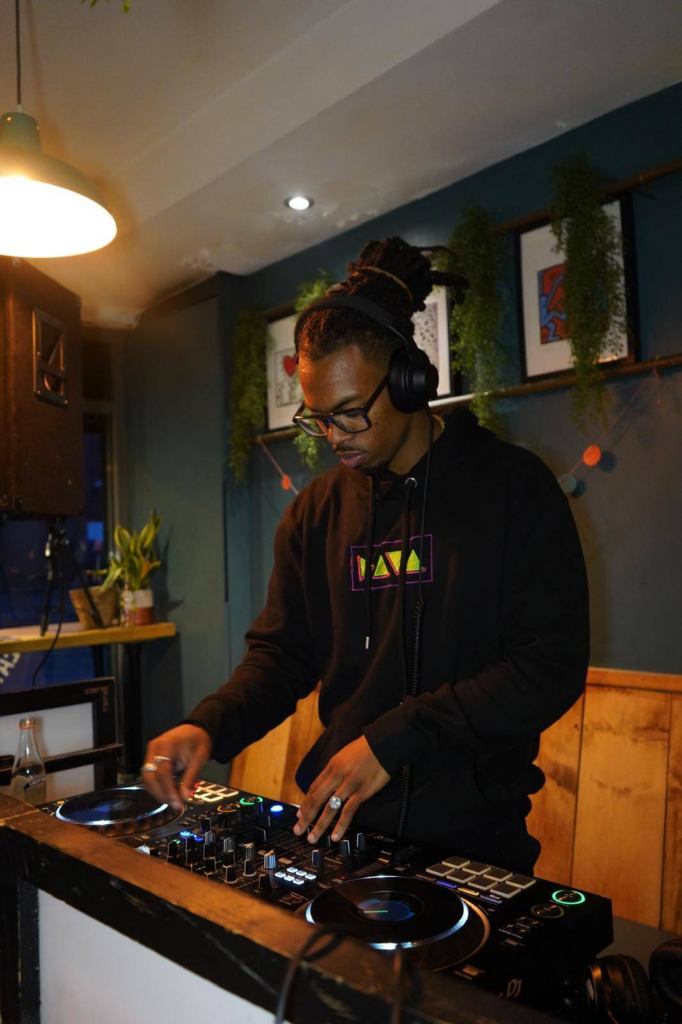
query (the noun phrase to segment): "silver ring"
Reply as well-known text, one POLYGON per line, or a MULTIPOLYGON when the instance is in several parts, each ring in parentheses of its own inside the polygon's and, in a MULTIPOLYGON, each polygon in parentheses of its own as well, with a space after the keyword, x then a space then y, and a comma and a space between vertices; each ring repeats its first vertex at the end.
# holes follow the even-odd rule
POLYGON ((153 761, 157 766, 163 762, 172 762, 171 758, 161 755, 156 755, 153 757, 153 761))
POLYGON ((329 805, 332 810, 339 810, 343 805, 343 800, 336 795, 332 795, 329 800, 329 805))
POLYGON ((150 762, 145 762, 141 767, 141 773, 145 773, 154 772, 158 771, 158 765, 154 763, 150 762))

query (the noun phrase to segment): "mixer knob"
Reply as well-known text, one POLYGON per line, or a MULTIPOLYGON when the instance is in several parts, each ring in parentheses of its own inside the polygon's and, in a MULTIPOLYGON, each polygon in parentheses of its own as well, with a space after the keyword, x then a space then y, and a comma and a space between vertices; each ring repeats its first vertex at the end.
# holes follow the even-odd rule
POLYGON ((256 848, 254 843, 245 843, 243 849, 244 860, 248 859, 255 858, 255 852, 256 848))
POLYGON ((235 855, 234 851, 229 851, 223 854, 223 862, 225 866, 235 865, 235 855))
POLYGON ((269 836, 269 829, 265 827, 257 827, 256 830, 256 837, 259 843, 267 843, 269 836))
POLYGON ((212 873, 216 872, 216 860, 214 856, 205 857, 204 866, 206 873, 212 873))
POLYGON ((256 863, 254 858, 250 857, 244 860, 243 869, 243 873, 245 877, 252 877, 256 875, 256 863))
POLYGON ((217 837, 216 832, 212 829, 208 829, 205 834, 205 842, 207 845, 212 843, 215 844, 217 837))
POLYGON ((322 870, 324 866, 324 850, 319 848, 315 848, 312 852, 311 860, 313 868, 318 870, 322 870))
POLYGON ((229 884, 234 884, 237 880, 237 869, 236 865, 232 864, 226 866, 224 870, 225 872, 225 882, 229 884))
POLYGON ((230 853, 234 854, 236 847, 236 841, 234 836, 229 836, 223 839, 223 845, 222 847, 224 855, 230 853))
POLYGON ((167 856, 169 861, 177 861, 178 859, 181 847, 179 841, 170 841, 168 845, 167 852, 167 856))
POLYGON ((358 832, 356 836, 356 851, 362 851, 366 850, 366 837, 364 833, 358 832))
POLYGON ((206 842, 204 845, 204 859, 211 857, 215 858, 216 852, 216 842, 206 842))
POLYGON ((266 892, 271 890, 272 886, 271 880, 267 874, 261 874, 258 878, 258 887, 259 891, 266 892))
POLYGON ((266 828, 270 828, 272 823, 270 814, 264 813, 259 813, 258 820, 259 826, 266 828))
POLYGON ((351 841, 345 838, 341 840, 340 847, 340 854, 341 858, 344 863, 350 861, 351 857, 351 841))
POLYGON ((263 863, 263 869, 266 871, 275 870, 277 866, 277 857, 273 849, 264 854, 263 863))
POLYGON ((200 819, 200 826, 203 832, 208 832, 211 828, 211 820, 208 816, 200 819))
POLYGON ((320 836, 319 841, 320 846, 327 849, 331 847, 331 838, 329 833, 325 832, 320 836))

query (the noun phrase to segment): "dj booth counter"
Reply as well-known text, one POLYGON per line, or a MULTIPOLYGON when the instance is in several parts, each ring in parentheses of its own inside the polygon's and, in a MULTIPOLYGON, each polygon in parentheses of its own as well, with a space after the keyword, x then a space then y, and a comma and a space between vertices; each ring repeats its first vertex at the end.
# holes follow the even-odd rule
MULTIPOLYGON (((0 796, 0 1019, 7 1024, 147 1024, 152 1017, 173 1023, 198 1017, 238 1024, 264 1024, 271 1021, 288 965, 311 934, 310 925, 276 908, 168 866, 77 826, 68 825, 7 796, 0 796)), ((317 962, 301 964, 286 1017, 294 1024, 347 1024, 351 1022, 387 1022, 391 1019, 392 958, 348 938, 317 962)), ((418 970, 406 996, 402 1019, 409 1024, 539 1022, 551 1019, 536 1011, 501 999, 456 980, 418 970)))

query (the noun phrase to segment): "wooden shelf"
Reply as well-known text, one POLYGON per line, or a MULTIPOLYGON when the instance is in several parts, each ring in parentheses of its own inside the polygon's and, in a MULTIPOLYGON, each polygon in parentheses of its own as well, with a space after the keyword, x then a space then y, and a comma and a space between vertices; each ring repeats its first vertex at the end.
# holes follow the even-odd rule
MULTIPOLYGON (((138 643, 172 637, 177 633, 175 624, 168 622, 157 623, 149 625, 124 627, 114 626, 104 629, 83 629, 79 623, 70 622, 63 624, 55 649, 105 645, 138 643)), ((46 634, 41 638, 38 625, 0 630, 0 656, 11 653, 26 653, 48 650, 54 639, 57 626, 50 626, 46 634)))

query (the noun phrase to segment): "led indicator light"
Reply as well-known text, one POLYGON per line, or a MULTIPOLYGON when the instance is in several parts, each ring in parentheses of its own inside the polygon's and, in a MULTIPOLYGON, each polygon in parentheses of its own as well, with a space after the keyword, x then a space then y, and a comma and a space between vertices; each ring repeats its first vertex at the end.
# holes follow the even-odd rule
POLYGON ((567 905, 572 906, 579 905, 585 902, 585 895, 579 892, 574 890, 559 889, 552 894, 552 900, 557 903, 563 906, 567 905))

